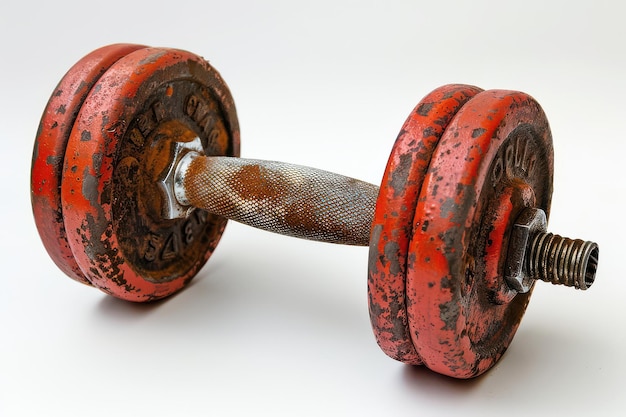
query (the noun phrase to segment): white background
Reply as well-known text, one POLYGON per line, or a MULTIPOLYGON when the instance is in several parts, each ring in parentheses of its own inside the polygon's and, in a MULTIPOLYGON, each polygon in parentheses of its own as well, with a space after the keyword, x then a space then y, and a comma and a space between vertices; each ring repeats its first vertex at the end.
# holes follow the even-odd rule
POLYGON ((0 416, 78 416, 313 415, 624 415, 624 376, 626 372, 624 249, 624 130, 626 90, 626 9, 617 1, 340 1, 152 1, 138 5, 129 0, 28 2, 6 1, 0 8, 0 117, 1 163, 0 416), (552 125, 555 151, 555 184, 550 229, 561 234, 596 240, 602 249, 596 285, 586 293, 539 283, 514 342, 500 363, 484 376, 470 381, 457 381, 389 360, 378 348, 371 333, 366 304, 366 249, 293 240, 230 223, 216 252, 189 289, 165 301, 147 305, 127 304, 65 278, 49 259, 36 233, 30 208, 29 175, 31 152, 39 117, 56 83, 73 63, 93 49, 117 41, 187 49, 209 59, 225 77, 235 97, 242 130, 242 156, 280 160, 311 165, 379 184, 389 151, 403 121, 420 98, 439 85, 456 82, 526 91, 540 101, 552 125))

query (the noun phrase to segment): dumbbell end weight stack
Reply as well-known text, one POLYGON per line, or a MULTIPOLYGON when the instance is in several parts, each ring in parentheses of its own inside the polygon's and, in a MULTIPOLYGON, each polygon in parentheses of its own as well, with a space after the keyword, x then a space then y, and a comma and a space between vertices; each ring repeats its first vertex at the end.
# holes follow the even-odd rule
POLYGON ((72 277, 120 298, 135 301, 149 301, 167 296, 183 288, 202 267, 218 243, 227 219, 198 210, 185 219, 167 219, 162 216, 162 194, 157 185, 170 161, 175 143, 199 136, 205 155, 239 155, 239 131, 234 104, 227 87, 217 72, 204 60, 185 51, 137 46, 111 45, 90 53, 70 69, 54 92, 44 113, 35 145, 32 173, 32 200, 36 223, 49 254, 63 270, 72 272, 72 277), (58 102, 61 97, 72 98, 71 106, 58 102), (94 75, 81 81, 85 74, 94 75))
POLYGON ((437 372, 464 379, 484 373, 500 358, 515 333, 537 279, 586 290, 594 281, 599 249, 595 243, 562 238, 546 232, 552 189, 552 142, 547 120, 537 102, 523 93, 500 90, 483 91, 468 85, 445 85, 426 96, 411 113, 394 145, 381 187, 317 169, 276 162, 239 159, 239 129, 232 97, 220 76, 204 59, 184 51, 131 45, 111 45, 88 54, 68 72, 51 97, 41 122, 34 149, 31 190, 36 224, 49 255, 67 275, 125 300, 146 301, 162 298, 179 290, 200 270, 216 246, 228 218, 282 234, 330 242, 370 246, 368 288, 371 321, 379 346, 391 357, 410 364, 424 364, 437 372))

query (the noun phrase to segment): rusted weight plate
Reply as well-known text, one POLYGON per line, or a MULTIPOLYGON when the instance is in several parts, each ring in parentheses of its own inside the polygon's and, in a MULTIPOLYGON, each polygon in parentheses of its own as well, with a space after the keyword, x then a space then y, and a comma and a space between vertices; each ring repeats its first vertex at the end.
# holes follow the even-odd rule
POLYGON ((41 119, 34 147, 31 171, 31 199, 35 222, 45 248, 56 265, 70 277, 82 283, 89 284, 76 262, 68 244, 62 214, 60 191, 63 163, 67 143, 73 124, 85 98, 95 83, 110 66, 122 57, 145 46, 126 44, 115 44, 98 49, 85 56, 70 69, 59 83, 50 98, 41 119))
POLYGON ((509 345, 524 313, 531 293, 515 294, 505 285, 503 271, 509 234, 514 220, 524 207, 536 207, 549 212, 552 189, 553 157, 552 139, 547 120, 541 108, 531 97, 519 92, 492 90, 478 94, 461 108, 445 131, 433 155, 416 207, 410 251, 412 258, 407 267, 407 308, 411 337, 424 364, 436 372, 459 378, 470 378, 481 374, 494 365, 509 345))
POLYGON ((239 156, 239 131, 234 104, 228 88, 217 72, 202 58, 181 50, 145 48, 134 52, 117 61, 100 79, 87 97, 78 115, 68 143, 64 167, 61 193, 64 219, 70 246, 78 264, 93 285, 114 296, 131 301, 147 301, 162 298, 179 290, 193 277, 208 259, 219 240, 226 224, 225 219, 197 210, 187 218, 168 220, 162 218, 162 196, 158 188, 174 149, 175 142, 189 141, 198 136, 207 155, 239 156))
POLYGON ((476 87, 463 85, 446 85, 435 90, 425 97, 414 109, 404 124, 390 155, 377 201, 370 242, 368 285, 370 318, 378 344, 386 354, 395 359, 410 364, 420 364, 421 362, 410 336, 406 312, 405 279, 408 258, 407 254, 413 226, 413 216, 423 179, 429 165, 432 154, 440 138, 455 113, 472 97, 482 90, 476 87))

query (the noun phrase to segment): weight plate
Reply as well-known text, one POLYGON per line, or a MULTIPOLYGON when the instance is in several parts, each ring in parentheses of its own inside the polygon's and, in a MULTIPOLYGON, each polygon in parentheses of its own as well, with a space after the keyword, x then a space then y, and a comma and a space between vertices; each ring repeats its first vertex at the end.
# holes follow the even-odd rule
POLYGON ((239 156, 239 131, 234 104, 228 88, 216 70, 200 57, 181 50, 146 48, 130 54, 119 60, 101 77, 86 99, 78 115, 69 139, 64 167, 61 194, 64 218, 70 246, 78 264, 93 285, 114 296, 131 301, 148 301, 161 298, 176 292, 192 279, 208 259, 217 244, 226 224, 226 219, 196 209, 188 218, 170 220, 162 217, 162 196, 158 184, 165 175, 177 142, 190 141, 199 136, 206 155, 239 156))
POLYGON ((429 165, 432 153, 452 117, 469 99, 482 90, 475 87, 463 85, 446 85, 435 90, 421 100, 405 122, 395 143, 388 161, 377 201, 370 242, 368 284, 368 295, 370 318, 378 344, 386 354, 395 359, 410 364, 420 364, 421 361, 411 339, 406 315, 405 278, 408 258, 407 254, 413 226, 413 216, 423 179, 429 165))
POLYGON ((58 267, 70 277, 85 284, 90 284, 76 262, 68 244, 63 220, 60 193, 63 162, 68 139, 76 117, 87 95, 95 83, 110 66, 122 57, 146 46, 125 44, 115 44, 98 49, 85 56, 72 67, 61 80, 52 94, 43 113, 35 140, 31 170, 31 200, 35 223, 42 241, 49 255, 58 267))
POLYGON ((519 92, 493 90, 478 94, 459 110, 444 133, 435 151, 418 200, 413 227, 414 233, 409 248, 412 258, 407 267, 407 308, 412 338, 419 354, 426 366, 437 372, 460 378, 470 378, 481 374, 494 365, 509 345, 524 313, 531 293, 513 295, 504 282, 504 267, 509 234, 514 220, 524 207, 537 207, 549 213, 552 190, 553 156, 552 140, 547 120, 541 108, 531 97, 519 92))

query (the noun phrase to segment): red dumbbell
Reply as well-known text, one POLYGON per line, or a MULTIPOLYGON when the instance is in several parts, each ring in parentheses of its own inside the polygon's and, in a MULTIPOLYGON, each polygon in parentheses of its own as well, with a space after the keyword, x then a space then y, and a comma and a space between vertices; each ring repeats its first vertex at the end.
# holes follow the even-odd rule
POLYGON ((34 149, 31 186, 34 217, 44 245, 55 263, 69 276, 120 298, 133 301, 149 301, 169 296, 188 283, 208 259, 221 237, 227 218, 278 233, 310 239, 370 247, 368 285, 370 316, 377 342, 390 357, 411 364, 423 364, 437 372, 462 379, 480 375, 496 363, 510 343, 524 313, 536 279, 586 290, 594 282, 599 250, 595 243, 568 239, 545 232, 552 191, 553 153, 549 124, 539 105, 525 93, 499 90, 484 91, 473 86, 448 85, 431 92, 411 112, 394 145, 380 189, 372 184, 320 170, 285 163, 239 159, 239 129, 233 100, 221 76, 203 59, 186 51, 130 45, 112 45, 92 52, 70 69, 53 94, 43 115, 34 149))

